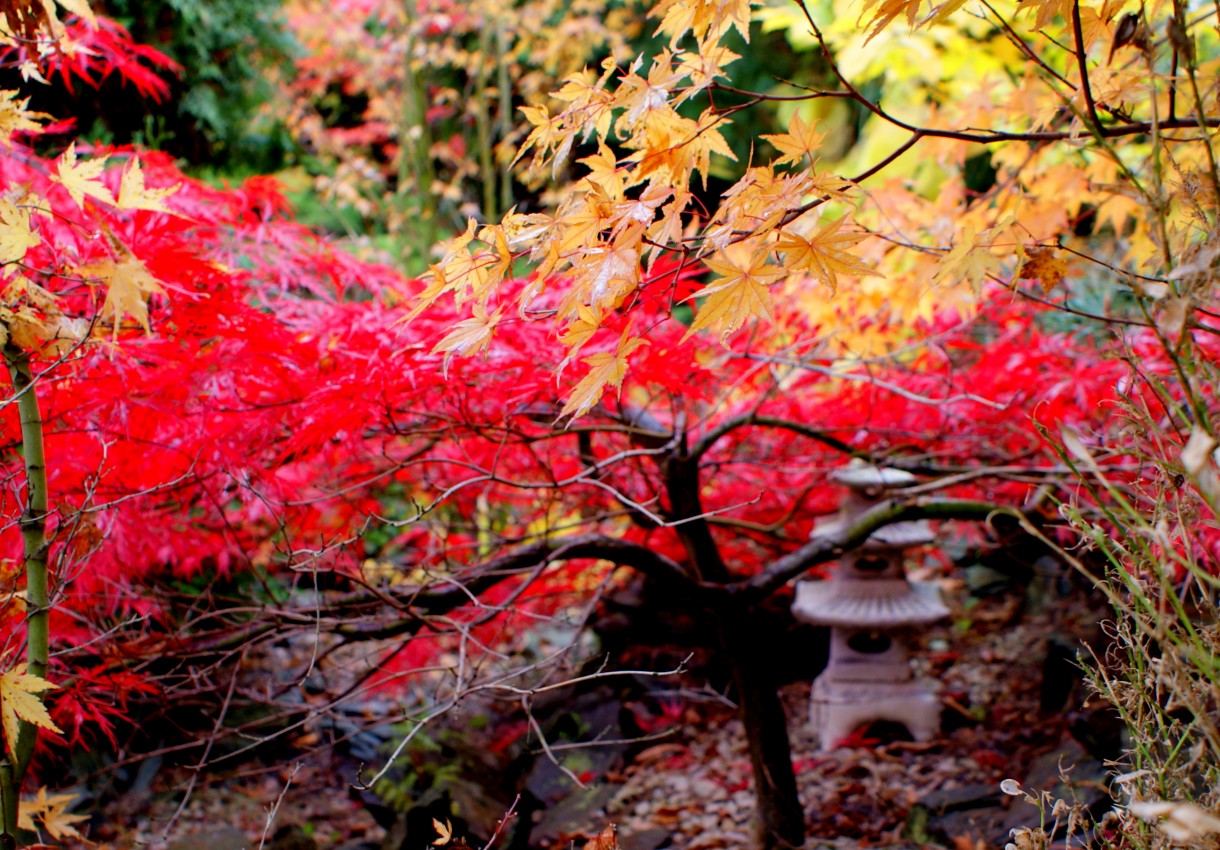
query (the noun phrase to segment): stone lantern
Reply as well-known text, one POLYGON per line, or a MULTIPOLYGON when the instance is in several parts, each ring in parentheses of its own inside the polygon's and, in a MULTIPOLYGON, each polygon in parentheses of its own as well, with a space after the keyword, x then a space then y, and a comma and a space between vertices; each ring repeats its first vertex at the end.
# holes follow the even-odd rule
MULTIPOLYGON (((910 629, 940 620, 949 614, 934 583, 908 581, 903 566, 903 550, 935 539, 926 521, 891 524, 874 532, 863 545, 843 557, 830 580, 798 582, 793 610, 797 619, 831 628, 831 644, 827 668, 814 680, 811 698, 811 721, 818 732, 822 749, 829 749, 862 724, 884 720, 903 725, 918 742, 931 739, 939 730, 940 702, 932 687, 913 678, 905 642, 910 629)), ((866 466, 851 466, 830 476, 848 488, 838 517, 815 530, 815 534, 824 534, 849 525, 887 497, 888 490, 915 482, 915 477, 903 471, 866 466)))

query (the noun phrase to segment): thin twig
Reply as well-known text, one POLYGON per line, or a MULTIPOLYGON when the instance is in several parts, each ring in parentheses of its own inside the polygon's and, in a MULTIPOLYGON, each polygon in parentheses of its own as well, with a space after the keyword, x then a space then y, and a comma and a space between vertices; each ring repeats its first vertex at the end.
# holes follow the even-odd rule
POLYGON ((494 831, 488 841, 483 845, 482 850, 489 850, 498 838, 505 825, 516 815, 515 810, 520 800, 520 794, 517 794, 513 802, 498 821, 494 831))
MULTIPOLYGON (((163 837, 168 838, 170 832, 190 801, 192 793, 201 772, 208 764, 208 757, 216 740, 228 711, 236 687, 238 676, 243 666, 239 663, 235 665, 231 675, 228 689, 215 721, 212 732, 208 738, 202 754, 196 764, 191 767, 192 774, 182 799, 162 832, 163 837)), ((244 650, 242 654, 243 660, 245 655, 244 650)))
POLYGON ((269 834, 284 798, 297 774, 303 765, 300 762, 293 766, 293 767, 273 805, 268 812, 265 825, 262 834, 258 848, 258 850, 263 850, 269 834))

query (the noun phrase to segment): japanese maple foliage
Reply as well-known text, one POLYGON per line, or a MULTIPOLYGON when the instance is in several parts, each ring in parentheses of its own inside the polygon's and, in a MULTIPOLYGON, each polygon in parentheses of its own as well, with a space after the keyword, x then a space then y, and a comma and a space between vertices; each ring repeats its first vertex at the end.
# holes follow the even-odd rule
MULTIPOLYGON (((1036 320, 1002 299, 982 318, 942 320, 937 348, 918 351, 899 365, 842 364, 756 334, 725 349, 669 317, 665 293, 674 275, 663 265, 656 270, 649 345, 640 349, 621 393, 575 424, 558 419, 561 401, 577 377, 562 369, 544 324, 509 320, 482 356, 450 360, 436 346, 456 314, 438 310, 403 323, 417 285, 338 250, 291 222, 283 200, 267 180, 218 190, 186 178, 164 157, 132 151, 94 151, 92 161, 110 164, 97 179, 113 195, 137 158, 148 188, 179 187, 163 201, 167 211, 123 210, 89 198, 81 209, 53 179, 58 166, 16 146, 0 178, 42 196, 55 214, 32 217, 40 241, 20 259, 24 276, 36 275, 67 315, 94 321, 93 332, 67 351, 36 349, 47 432, 56 588, 53 635, 83 643, 119 610, 157 614, 141 591, 143 579, 159 573, 304 568, 360 573, 364 524, 383 513, 393 483, 418 529, 389 553, 415 567, 455 567, 487 558, 488 549, 536 538, 552 524, 564 534, 591 529, 642 541, 676 558, 682 547, 667 528, 626 521, 625 502, 658 512, 657 471, 624 424, 643 411, 663 430, 684 416, 694 440, 734 418, 748 415, 809 424, 856 451, 897 460, 921 455, 943 465, 1001 463, 1042 451, 1028 410, 1049 424, 1096 421, 1121 369, 1038 329, 1036 320), (72 271, 130 256, 159 284, 148 296, 147 333, 128 317, 106 323, 96 311, 104 293, 72 271), (491 538, 480 539, 473 518, 490 503, 497 510, 491 538)), ((834 509, 824 476, 847 457, 785 429, 733 430, 707 454, 707 511, 726 520, 747 520, 767 532, 724 527, 724 542, 743 575, 764 557, 790 549, 806 537, 815 518, 834 509)), ((19 558, 18 501, 4 501, 9 558, 19 558)), ((580 573, 571 571, 528 591, 548 600, 580 573)), ((796 313, 779 318, 791 339, 817 339, 796 313)), ((611 326, 585 346, 594 357, 620 330, 611 326)), ((10 307, 27 303, 10 276, 10 307)), ((17 445, 16 421, 7 420, 5 440, 17 445)), ((1025 484, 1002 494, 1020 500, 1025 484)))
POLYGON ((70 18, 66 23, 48 22, 53 40, 18 40, 0 50, 0 62, 17 67, 25 78, 46 81, 57 78, 71 91, 75 85, 84 84, 95 88, 112 75, 133 86, 140 96, 160 102, 170 93, 165 76, 181 69, 172 59, 153 47, 134 42, 126 28, 110 18, 93 15, 83 3, 77 10, 88 14, 70 18))
MULTIPOLYGON (((837 507, 826 475, 855 456, 946 475, 993 467, 1035 468, 1056 463, 1038 428, 1104 432, 1125 366, 1103 358, 1091 340, 1045 330, 1037 311, 998 292, 977 315, 942 314, 919 325, 902 354, 868 361, 839 358, 796 298, 774 300, 771 322, 721 340, 691 328, 672 309, 698 285, 688 263, 662 256, 641 277, 628 308, 569 323, 561 346, 545 317, 572 307, 564 278, 507 278, 479 318, 447 298, 415 316, 424 285, 354 256, 297 224, 273 180, 260 178, 222 189, 190 179, 162 154, 75 144, 49 158, 21 142, 41 121, 15 108, 5 127, 7 150, 0 163, 3 318, 9 346, 30 357, 45 430, 52 644, 67 649, 51 665, 53 719, 70 741, 112 739, 119 709, 100 707, 99 696, 115 690, 133 699, 156 683, 130 673, 185 629, 148 589, 167 577, 337 573, 340 591, 373 585, 377 601, 409 597, 392 617, 436 599, 445 619, 420 620, 418 644, 391 647, 387 670, 434 660, 443 632, 472 634, 492 649, 513 641, 527 618, 581 601, 610 570, 614 540, 688 567, 692 556, 681 523, 705 520, 734 581, 805 544, 816 521, 837 507), (693 458, 702 511, 685 515, 666 479, 677 456, 693 458), (567 539, 594 541, 561 563, 511 561, 513 553, 540 542, 560 548, 567 539), (622 341, 643 328, 645 343, 625 351, 622 341), (584 415, 574 421, 563 413, 575 396, 584 415)), ((22 435, 16 415, 2 421, 6 488, 0 491, 0 548, 12 590, 23 551, 22 435)), ((1009 481, 965 475, 950 493, 1021 505, 1038 485, 1028 476, 1009 481)), ((93 55, 151 96, 160 90, 116 55, 166 65, 132 46, 93 55)), ((21 597, 9 595, 4 648, 16 659, 26 623, 21 597)), ((47 68, 96 80, 111 68, 61 64, 47 68)), ((121 31, 99 20, 91 31, 122 40, 121 31)))

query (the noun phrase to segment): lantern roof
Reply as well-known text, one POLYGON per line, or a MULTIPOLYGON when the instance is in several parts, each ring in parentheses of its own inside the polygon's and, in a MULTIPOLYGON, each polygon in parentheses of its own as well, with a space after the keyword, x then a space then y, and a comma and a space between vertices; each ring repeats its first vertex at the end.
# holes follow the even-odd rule
POLYGON ((853 489, 881 488, 886 489, 910 485, 917 480, 914 475, 904 470, 876 466, 858 462, 854 462, 829 474, 832 480, 853 489))
MULTIPOLYGON (((935 534, 927 520, 916 520, 889 524, 873 531, 863 545, 865 549, 899 549, 927 544, 935 540, 935 534)), ((833 535, 849 527, 861 517, 865 511, 861 510, 847 515, 842 514, 816 524, 811 536, 826 536, 833 535)))
POLYGON ((792 610, 797 619, 814 624, 844 628, 881 629, 930 624, 946 617, 950 612, 941 599, 939 587, 932 582, 913 582, 897 578, 891 579, 834 578, 826 581, 807 581, 798 583, 792 610))

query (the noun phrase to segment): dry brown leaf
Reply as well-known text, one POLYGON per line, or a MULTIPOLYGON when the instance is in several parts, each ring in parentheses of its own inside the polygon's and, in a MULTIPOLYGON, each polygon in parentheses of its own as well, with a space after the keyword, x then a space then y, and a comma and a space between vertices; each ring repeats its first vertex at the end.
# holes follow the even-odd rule
POLYGON ((583 850, 619 850, 619 845, 616 834, 616 828, 614 824, 610 823, 604 828, 600 834, 587 842, 584 846, 583 850))
POLYGON ((20 33, 24 39, 32 41, 37 38, 41 28, 49 32, 53 26, 45 5, 39 0, 0 0, 0 14, 3 14, 10 30, 15 33, 20 33))
POLYGON ((954 850, 986 850, 986 843, 970 835, 961 835, 951 839, 954 850))
POLYGON ((1026 258, 1017 274, 1017 278, 1036 280, 1044 292, 1048 292, 1062 281, 1068 268, 1064 260, 1056 257, 1054 248, 1033 246, 1026 248, 1026 258))
POLYGON ((1172 341, 1176 341, 1181 335, 1185 329, 1193 308, 1193 301, 1188 297, 1172 296, 1165 299, 1161 309, 1156 317, 1156 325, 1159 331, 1172 341))

